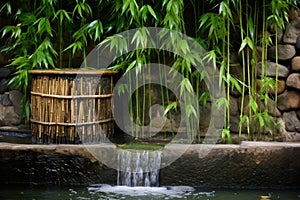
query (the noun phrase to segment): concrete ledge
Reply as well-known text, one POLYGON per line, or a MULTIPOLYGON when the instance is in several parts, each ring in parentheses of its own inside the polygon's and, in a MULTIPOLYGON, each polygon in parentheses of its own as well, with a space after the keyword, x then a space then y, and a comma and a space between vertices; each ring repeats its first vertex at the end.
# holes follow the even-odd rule
POLYGON ((216 145, 209 153, 206 157, 199 158, 198 153, 199 145, 192 145, 187 152, 171 165, 161 170, 161 185, 188 185, 204 187, 243 188, 291 188, 295 187, 300 188, 300 143, 286 143, 264 142, 244 142, 240 145, 216 145))
MULTIPOLYGON (((170 165, 160 170, 160 185, 187 185, 203 187, 238 188, 261 188, 265 187, 272 188, 300 188, 300 143, 251 142, 244 142, 240 145, 190 145, 183 155, 170 165), (205 149, 211 150, 206 156, 200 157, 199 151, 205 149)), ((13 184, 17 183, 36 184, 82 185, 86 185, 96 183, 116 184, 117 176, 117 171, 106 166, 93 157, 84 145, 28 145, 22 144, 0 143, 0 184, 13 184)), ((111 156, 111 154, 105 153, 116 147, 112 145, 104 145, 97 147, 104 156, 111 156)), ((176 148, 185 148, 185 144, 171 147, 169 152, 176 153, 176 148)), ((114 155, 111 159, 115 160, 117 159, 114 155)), ((166 154, 164 159, 170 156, 166 154)))

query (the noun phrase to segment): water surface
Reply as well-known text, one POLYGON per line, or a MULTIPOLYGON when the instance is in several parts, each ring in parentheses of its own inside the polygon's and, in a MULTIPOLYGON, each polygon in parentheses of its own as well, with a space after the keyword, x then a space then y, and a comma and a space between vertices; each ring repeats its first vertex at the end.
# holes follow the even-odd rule
POLYGON ((62 200, 66 199, 91 200, 109 200, 128 199, 133 200, 166 199, 189 199, 212 200, 252 200, 261 199, 258 197, 269 195, 272 200, 278 199, 285 200, 295 200, 300 199, 300 190, 274 190, 270 189, 258 190, 229 190, 196 188, 188 186, 176 186, 154 187, 139 187, 117 186, 102 184, 92 185, 88 187, 68 187, 46 186, 32 186, 10 185, 2 185, 0 189, 0 199, 5 200, 22 200, 32 199, 40 200, 38 199, 48 200, 57 199, 62 200))

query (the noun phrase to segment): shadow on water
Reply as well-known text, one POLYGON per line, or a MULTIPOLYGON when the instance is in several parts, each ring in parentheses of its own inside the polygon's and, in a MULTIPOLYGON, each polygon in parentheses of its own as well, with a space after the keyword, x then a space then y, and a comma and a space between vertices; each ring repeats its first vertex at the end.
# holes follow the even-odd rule
POLYGON ((0 142, 14 143, 21 144, 32 144, 32 138, 31 133, 19 132, 4 131, 0 131, 0 142))

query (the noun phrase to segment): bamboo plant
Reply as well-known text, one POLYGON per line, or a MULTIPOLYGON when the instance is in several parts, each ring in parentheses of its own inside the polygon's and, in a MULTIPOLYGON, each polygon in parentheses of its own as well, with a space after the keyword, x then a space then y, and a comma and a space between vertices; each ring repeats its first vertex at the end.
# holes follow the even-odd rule
MULTIPOLYGON (((24 114, 29 118, 30 105, 28 99, 30 83, 28 71, 32 69, 43 69, 67 67, 73 67, 74 57, 80 56, 83 62, 88 52, 98 44, 110 43, 110 49, 117 51, 122 55, 114 60, 110 67, 125 75, 133 69, 143 80, 143 87, 139 89, 122 85, 119 89, 119 93, 135 91, 130 103, 131 122, 143 126, 150 122, 145 111, 154 103, 149 90, 154 89, 145 75, 140 74, 142 66, 153 61, 169 66, 184 76, 184 80, 179 84, 181 97, 187 101, 191 91, 195 92, 200 105, 205 108, 207 102, 212 98, 208 91, 200 87, 206 74, 197 72, 190 60, 173 53, 160 50, 142 49, 144 43, 151 42, 145 29, 136 33, 132 42, 137 48, 133 51, 123 55, 126 45, 116 34, 130 29, 148 27, 161 27, 176 31, 193 37, 207 50, 209 59, 213 62, 212 70, 220 70, 219 85, 226 85, 226 94, 225 98, 218 99, 217 104, 226 106, 222 136, 223 141, 232 142, 231 124, 230 97, 232 90, 238 91, 241 95, 239 135, 246 130, 249 140, 261 138, 261 129, 266 125, 272 134, 273 122, 267 112, 261 109, 261 102, 267 107, 269 99, 277 100, 278 68, 274 81, 265 76, 267 56, 267 50, 269 46, 278 44, 277 38, 278 30, 283 30, 287 20, 287 13, 289 8, 297 3, 292 0, 265 0, 261 1, 237 0, 211 0, 201 1, 165 0, 161 1, 145 0, 117 0, 113 1, 101 0, 79 0, 67 2, 56 0, 31 1, 28 5, 18 1, 0 3, 0 16, 9 18, 10 24, 1 28, 2 37, 6 42, 1 51, 10 53, 12 58, 9 65, 18 69, 11 81, 12 85, 21 89, 24 94, 24 114), (241 59, 242 79, 233 75, 231 67, 230 58, 233 51, 237 51, 241 59), (256 70, 258 46, 262 48, 262 73, 261 77, 262 85, 260 91, 256 91, 256 70), (275 96, 270 96, 266 88, 275 87, 275 96), (274 37, 267 32, 271 26, 275 30, 274 37), (245 98, 249 98, 249 106, 245 109, 245 98), (259 130, 255 124, 259 124, 259 130)), ((160 73, 160 101, 166 112, 164 114, 171 119, 173 114, 179 110, 179 101, 170 101, 170 91, 161 85, 168 85, 167 74, 160 73)), ((194 130, 193 121, 199 120, 197 109, 191 105, 185 105, 186 129, 194 130)), ((187 138, 200 141, 201 131, 193 132, 186 131, 190 134, 187 138)), ((178 51, 189 52, 193 50, 183 42, 178 51)), ((165 41, 164 45, 176 45, 175 37, 165 41)), ((131 130, 133 135, 139 136, 138 130, 131 130)), ((129 82, 136 80, 134 76, 128 76, 129 82)), ((278 51, 275 58, 278 64, 278 51)), ((193 57, 192 53, 186 55, 193 57)), ((85 62, 84 67, 89 67, 85 62)))

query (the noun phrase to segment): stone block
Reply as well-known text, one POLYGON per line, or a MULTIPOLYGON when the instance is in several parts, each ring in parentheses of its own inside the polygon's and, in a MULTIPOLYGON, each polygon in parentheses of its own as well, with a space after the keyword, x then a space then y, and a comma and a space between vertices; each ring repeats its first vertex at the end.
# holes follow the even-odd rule
POLYGON ((300 110, 297 110, 295 111, 298 119, 300 120, 300 110))
POLYGON ((0 95, 0 103, 4 106, 12 106, 12 103, 9 98, 9 94, 7 93, 0 95))
POLYGON ((286 82, 286 85, 295 89, 296 89, 300 90, 300 74, 298 73, 293 73, 289 75, 286 82))
POLYGON ((291 70, 294 71, 300 71, 300 56, 295 56, 291 61, 291 70))
POLYGON ((299 109, 300 107, 300 92, 296 91, 285 91, 285 92, 279 95, 278 98, 278 105, 279 110, 283 111, 287 111, 293 109, 299 109))
POLYGON ((289 13, 289 18, 290 20, 294 20, 297 19, 299 14, 298 15, 299 10, 296 8, 292 7, 289 12, 288 15, 289 13))
MULTIPOLYGON (((284 80, 278 80, 277 87, 277 94, 279 94, 283 93, 285 89, 285 85, 286 85, 284 80)), ((259 91, 261 89, 262 81, 261 79, 256 79, 256 89, 259 91)), ((267 89, 268 93, 273 94, 275 94, 275 88, 268 87, 267 89)))
POLYGON ((0 79, 0 94, 2 94, 8 91, 9 90, 8 81, 9 80, 2 78, 4 79, 0 79))
POLYGON ((2 106, 0 103, 0 125, 3 126, 17 125, 21 124, 21 119, 19 114, 15 113, 14 108, 13 106, 2 106))
MULTIPOLYGON (((278 44, 277 47, 278 45, 277 51, 278 55, 278 59, 281 60, 288 60, 292 58, 296 55, 296 50, 294 45, 286 44, 278 44)), ((273 46, 268 49, 268 58, 271 59, 275 59, 276 57, 276 46, 273 46)))
POLYGON ((283 42, 286 43, 292 44, 296 44, 297 37, 300 35, 300 18, 298 17, 294 19, 286 26, 286 30, 285 33, 283 37, 283 42))
POLYGON ((15 112, 20 115, 22 111, 22 103, 23 93, 18 90, 12 90, 11 92, 10 90, 9 97, 9 98, 12 103, 14 107, 15 112))
POLYGON ((12 71, 11 69, 4 67, 1 68, 0 66, 0 79, 3 78, 7 78, 11 75, 12 71))
MULTIPOLYGON (((266 67, 265 75, 271 77, 275 77, 276 75, 276 63, 267 61, 269 62, 266 63, 267 66, 266 67)), ((289 73, 289 71, 287 67, 283 65, 279 64, 278 65, 278 77, 283 78, 287 77, 289 73)), ((262 62, 258 62, 256 68, 258 77, 262 75, 262 62)))
POLYGON ((298 119, 295 111, 292 111, 288 112, 284 112, 283 115, 283 119, 285 123, 285 128, 287 131, 294 132, 296 131, 296 127, 300 127, 300 120, 298 119))

